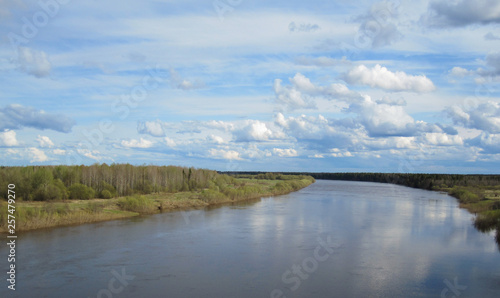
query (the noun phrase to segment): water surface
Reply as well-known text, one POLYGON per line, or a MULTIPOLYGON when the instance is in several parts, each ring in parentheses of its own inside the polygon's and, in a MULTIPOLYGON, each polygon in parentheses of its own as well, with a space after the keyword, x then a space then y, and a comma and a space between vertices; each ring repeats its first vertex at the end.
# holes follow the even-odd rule
MULTIPOLYGON (((455 199, 445 194, 387 184, 319 180, 314 184, 293 194, 212 209, 165 213, 151 216, 93 224, 36 231, 19 234, 18 245, 16 297, 272 297, 387 297, 453 297, 500 297, 500 256, 493 234, 481 234, 472 225, 473 215, 459 208, 455 199)), ((7 247, 3 245, 0 250, 2 268, 6 268, 7 247)), ((7 283, 3 282, 0 297, 8 297, 7 283)))

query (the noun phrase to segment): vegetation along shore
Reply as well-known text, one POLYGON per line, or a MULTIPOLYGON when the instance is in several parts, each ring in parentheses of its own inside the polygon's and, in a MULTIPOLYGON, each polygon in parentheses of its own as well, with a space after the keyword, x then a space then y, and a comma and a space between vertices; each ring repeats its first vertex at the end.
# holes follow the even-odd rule
POLYGON ((7 232, 8 198, 8 185, 15 185, 15 204, 16 232, 56 226, 78 224, 123 218, 184 208, 194 208, 284 194, 304 188, 314 182, 314 178, 302 175, 292 175, 270 174, 259 179, 255 177, 237 178, 210 170, 170 166, 133 166, 129 164, 95 164, 91 166, 46 166, 4 167, 0 168, 0 212, 0 232, 7 232))

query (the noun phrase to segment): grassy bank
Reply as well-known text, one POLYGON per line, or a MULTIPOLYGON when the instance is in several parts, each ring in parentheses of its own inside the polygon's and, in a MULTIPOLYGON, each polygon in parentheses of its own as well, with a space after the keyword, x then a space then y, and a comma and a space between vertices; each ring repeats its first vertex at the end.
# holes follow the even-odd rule
MULTIPOLYGON (((182 191, 170 193, 164 192, 148 194, 137 194, 129 196, 105 199, 76 200, 30 201, 16 201, 16 209, 15 213, 16 221, 16 231, 24 231, 57 226, 81 224, 129 217, 179 209, 196 208, 259 198, 289 193, 305 187, 314 182, 313 177, 300 176, 272 177, 272 179, 256 179, 252 176, 238 178, 229 177, 222 183, 211 183, 208 188, 192 191, 182 191)), ((7 233, 7 202, 0 200, 0 232, 7 233)))
POLYGON ((496 241, 499 245, 500 250, 500 186, 462 186, 456 187, 435 187, 434 190, 444 191, 458 199, 461 208, 465 209, 472 213, 477 215, 473 225, 482 232, 489 232, 496 229, 496 241))

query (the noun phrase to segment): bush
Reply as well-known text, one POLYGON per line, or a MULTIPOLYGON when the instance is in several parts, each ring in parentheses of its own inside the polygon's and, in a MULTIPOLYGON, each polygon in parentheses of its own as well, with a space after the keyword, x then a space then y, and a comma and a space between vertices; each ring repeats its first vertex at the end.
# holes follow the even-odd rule
POLYGON ((70 199, 86 200, 91 199, 95 197, 95 191, 91 188, 82 184, 78 183, 76 183, 69 187, 69 195, 70 199))
POLYGON ((106 199, 111 199, 112 197, 112 196, 111 192, 107 190, 103 190, 100 195, 101 198, 106 199))
POLYGON ((154 212, 158 210, 158 206, 155 203, 155 202, 143 196, 141 196, 135 195, 137 196, 121 198, 118 202, 118 206, 123 210, 142 213, 150 213, 154 212))
POLYGON ((476 194, 468 190, 462 189, 463 188, 454 187, 451 192, 451 195, 457 198, 462 203, 475 203, 479 201, 480 201, 480 197, 476 194))
POLYGON ((214 190, 208 189, 207 190, 203 190, 200 195, 200 200, 207 202, 215 202, 223 200, 227 198, 224 193, 219 192, 214 190))

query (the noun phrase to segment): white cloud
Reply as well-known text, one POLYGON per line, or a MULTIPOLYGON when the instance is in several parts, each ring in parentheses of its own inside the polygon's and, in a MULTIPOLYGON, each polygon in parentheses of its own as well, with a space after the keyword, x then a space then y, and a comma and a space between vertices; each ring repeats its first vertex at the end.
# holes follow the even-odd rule
MULTIPOLYGON (((308 109, 317 107, 313 100, 306 95, 303 95, 299 89, 295 87, 291 87, 287 86, 283 87, 281 84, 283 80, 277 79, 274 82, 273 88, 275 93, 276 101, 279 104, 285 105, 290 109, 308 108, 308 109)), ((290 81, 293 82, 291 78, 290 81)))
POLYGON ((42 51, 38 51, 25 47, 18 47, 18 62, 21 70, 25 72, 38 78, 44 77, 49 75, 51 70, 51 64, 46 53, 42 51))
POLYGON ((341 150, 338 148, 332 148, 334 149, 330 149, 330 156, 335 157, 353 157, 352 153, 346 150, 341 150))
POLYGON ((291 86, 282 86, 282 81, 279 79, 275 79, 273 87, 275 94, 275 99, 276 103, 287 106, 289 110, 293 110, 302 108, 307 109, 316 108, 315 97, 321 97, 330 100, 340 100, 349 102, 354 100, 358 100, 362 97, 356 92, 349 90, 345 84, 336 83, 326 86, 318 86, 312 83, 309 78, 306 77, 300 73, 296 73, 294 77, 289 79, 291 86))
POLYGON ((164 139, 167 146, 172 148, 177 146, 177 143, 172 139, 168 137, 165 137, 164 139))
POLYGON ((48 158, 44 152, 37 148, 33 147, 27 149, 31 158, 30 163, 37 162, 43 162, 48 160, 48 158))
POLYGON ((424 92, 429 92, 435 90, 435 86, 430 79, 423 75, 412 76, 400 71, 396 72, 392 72, 378 64, 372 68, 368 68, 364 65, 360 65, 354 68, 343 76, 347 83, 354 84, 367 85, 373 87, 377 87, 385 90, 394 91, 409 91, 421 93, 424 92))
POLYGON ((235 129, 233 133, 236 142, 246 142, 259 141, 259 142, 279 139, 283 139, 285 136, 282 132, 276 129, 272 129, 269 124, 267 124, 258 120, 247 120, 245 126, 239 129, 235 129))
POLYGON ((210 156, 217 159, 237 160, 242 160, 242 159, 239 152, 233 150, 213 149, 213 148, 209 150, 209 152, 210 156))
POLYGON ((424 142, 431 145, 444 146, 452 146, 463 145, 463 138, 457 135, 450 135, 442 133, 427 133, 423 136, 424 142))
POLYGON ((460 67, 453 67, 449 72, 450 75, 454 77, 461 78, 462 78, 473 73, 473 72, 470 71, 464 68, 460 67))
POLYGON ((44 148, 47 147, 49 148, 54 146, 54 144, 50 139, 49 137, 45 136, 38 135, 37 139, 36 139, 39 143, 40 147, 44 148))
POLYGON ((153 142, 142 138, 140 138, 140 140, 133 139, 129 140, 122 140, 121 145, 128 148, 149 148, 153 146, 153 142))
POLYGON ((291 148, 285 149, 277 148, 273 148, 273 152, 274 154, 279 156, 280 157, 294 157, 298 156, 298 154, 296 150, 291 148))
POLYGON ((102 157, 96 155, 100 154, 101 153, 97 150, 91 150, 93 151, 86 149, 77 149, 77 151, 79 154, 91 159, 97 160, 97 161, 102 159, 102 157))
POLYGON ((483 132, 478 136, 476 138, 467 141, 468 144, 482 149, 482 153, 491 154, 499 154, 500 152, 500 134, 492 134, 483 132))
POLYGON ((0 132, 0 146, 6 146, 8 147, 17 146, 20 144, 19 143, 16 138, 16 132, 11 130, 5 130, 4 132, 0 132))
POLYGON ((222 137, 214 135, 210 135, 207 137, 207 141, 211 143, 217 144, 221 145, 219 144, 225 144, 226 142, 222 137))
POLYGON ((403 107, 398 105, 392 105, 384 103, 380 104, 372 100, 369 96, 365 96, 365 100, 361 103, 356 103, 351 105, 348 110, 350 112, 358 113, 358 121, 364 125, 370 136, 380 137, 381 136, 412 136, 424 132, 442 131, 439 127, 420 121, 415 121, 411 116, 407 114, 403 107))
POLYGON ((470 128, 481 130, 491 133, 500 133, 500 104, 493 101, 488 101, 480 104, 475 107, 470 107, 469 109, 465 109, 458 106, 451 106, 446 111, 448 115, 453 121, 455 124, 470 128))
POLYGON ((321 115, 318 115, 318 117, 302 115, 298 117, 286 117, 280 113, 276 115, 275 122, 278 126, 282 128, 285 133, 296 140, 302 145, 310 149, 325 150, 325 148, 338 147, 346 148, 353 145, 354 142, 363 137, 364 132, 359 127, 359 125, 348 120, 346 123, 340 121, 329 123, 331 122, 321 115))
POLYGON ((53 152, 54 154, 59 155, 65 155, 67 151, 62 149, 54 149, 53 152))
POLYGON ((157 121, 153 121, 139 122, 137 128, 138 133, 144 134, 148 134, 155 137, 161 137, 165 136, 165 133, 163 129, 163 125, 161 121, 159 120, 155 120, 157 121))

